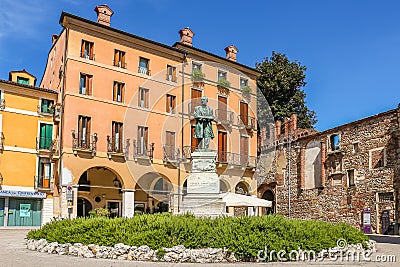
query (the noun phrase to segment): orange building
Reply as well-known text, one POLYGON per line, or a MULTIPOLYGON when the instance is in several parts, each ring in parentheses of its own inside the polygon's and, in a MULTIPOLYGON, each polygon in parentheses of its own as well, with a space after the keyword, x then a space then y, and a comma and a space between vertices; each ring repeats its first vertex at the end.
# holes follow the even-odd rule
MULTIPOLYGON (((63 12, 60 18, 60 24, 63 28, 59 35, 54 35, 45 71, 40 86, 59 91, 58 104, 61 108, 60 128, 58 135, 60 154, 55 171, 56 189, 61 193, 54 210, 57 216, 84 216, 92 209, 104 207, 111 211, 111 216, 133 216, 135 211, 142 212, 170 211, 177 214, 185 193, 185 179, 190 171, 190 154, 196 145, 197 140, 192 138, 195 121, 191 113, 201 96, 207 96, 211 107, 215 110, 214 138, 210 148, 218 151, 218 173, 222 177, 221 190, 256 195, 257 185, 253 177, 256 164, 257 148, 256 89, 255 80, 258 74, 256 70, 236 62, 237 48, 233 45, 225 48, 226 58, 215 55, 192 46, 194 32, 187 27, 179 31, 181 41, 169 46, 110 27, 110 22, 113 11, 106 5, 96 6, 97 22, 63 12)), ((231 214, 246 211, 230 209, 231 214)))

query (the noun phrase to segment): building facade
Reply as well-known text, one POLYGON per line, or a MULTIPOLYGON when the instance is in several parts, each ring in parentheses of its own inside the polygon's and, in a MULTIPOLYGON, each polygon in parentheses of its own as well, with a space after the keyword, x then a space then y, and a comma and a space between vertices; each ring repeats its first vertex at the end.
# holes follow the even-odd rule
MULTIPOLYGON (((135 211, 142 212, 170 211, 177 214, 185 193, 185 179, 190 171, 190 154, 198 142, 193 136, 195 122, 192 112, 202 96, 207 96, 211 107, 215 110, 214 138, 210 148, 216 150, 218 155, 218 173, 222 176, 221 190, 255 195, 257 191, 257 183, 254 178, 257 150, 256 85, 257 71, 236 62, 237 48, 233 45, 225 48, 226 58, 220 57, 194 47, 192 43, 194 32, 187 27, 179 31, 181 40, 172 46, 161 44, 111 27, 112 10, 107 6, 96 6, 97 22, 92 21, 63 12, 60 17, 61 33, 53 36, 47 63, 40 87, 53 89, 59 93, 56 105, 60 110, 60 125, 56 140, 60 154, 53 169, 55 194, 54 211, 56 216, 67 217, 86 216, 90 210, 103 207, 111 210, 111 216, 132 216, 135 211)), ((240 214, 247 210, 231 209, 228 212, 240 214)))
POLYGON ((295 115, 285 120, 283 124, 279 121, 269 129, 270 142, 264 148, 269 157, 264 156, 264 169, 260 172, 258 191, 259 197, 275 201, 274 210, 267 212, 275 212, 289 215, 294 218, 320 220, 331 222, 345 222, 362 230, 370 222, 371 231, 375 233, 384 233, 388 231, 389 224, 399 220, 399 205, 398 201, 399 183, 399 129, 400 107, 392 110, 359 120, 321 132, 310 129, 297 129, 295 115), (270 158, 269 164, 265 158, 270 158))
POLYGON ((57 100, 57 91, 41 88, 35 86, 36 78, 24 70, 10 72, 9 80, 0 80, 0 227, 21 226, 38 226, 49 221, 53 216, 53 188, 54 178, 53 174, 54 164, 52 158, 52 150, 57 129, 57 125, 54 110, 54 105, 57 100))

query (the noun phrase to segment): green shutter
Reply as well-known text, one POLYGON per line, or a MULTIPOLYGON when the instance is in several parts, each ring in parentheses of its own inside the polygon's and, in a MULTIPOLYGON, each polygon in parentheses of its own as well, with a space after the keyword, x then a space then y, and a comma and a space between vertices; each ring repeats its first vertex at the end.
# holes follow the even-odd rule
POLYGON ((53 125, 49 124, 40 124, 40 134, 39 149, 49 149, 52 141, 52 133, 53 125))

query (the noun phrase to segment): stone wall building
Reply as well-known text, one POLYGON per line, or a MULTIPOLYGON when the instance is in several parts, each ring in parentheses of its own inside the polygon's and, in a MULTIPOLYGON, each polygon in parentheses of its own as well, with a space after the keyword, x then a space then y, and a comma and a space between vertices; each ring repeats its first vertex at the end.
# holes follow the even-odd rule
POLYGON ((371 213, 371 232, 382 233, 382 214, 389 212, 390 222, 398 221, 399 215, 398 203, 399 169, 399 130, 400 106, 394 109, 321 132, 310 129, 297 129, 297 117, 293 115, 282 123, 278 121, 268 129, 264 129, 268 141, 264 143, 262 156, 263 166, 258 171, 258 197, 274 201, 274 209, 265 211, 279 213, 294 218, 320 220, 331 222, 346 222, 360 229, 363 227, 363 209, 369 209, 371 213), (290 200, 288 189, 290 187, 290 200))

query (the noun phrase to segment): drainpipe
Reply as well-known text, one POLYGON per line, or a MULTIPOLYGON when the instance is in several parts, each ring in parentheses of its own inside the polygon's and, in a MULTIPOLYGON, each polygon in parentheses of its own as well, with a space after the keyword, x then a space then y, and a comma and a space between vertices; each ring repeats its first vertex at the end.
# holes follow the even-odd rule
POLYGON ((61 214, 62 216, 62 177, 63 155, 63 129, 64 121, 63 123, 64 113, 65 93, 66 79, 65 81, 66 73, 66 66, 67 58, 66 60, 67 54, 67 49, 69 34, 69 29, 64 26, 65 31, 66 29, 66 34, 63 61, 63 71, 62 78, 63 80, 61 90, 61 102, 60 117, 59 136, 60 155, 58 167, 59 179, 59 192, 61 189, 61 198, 59 202, 61 214))
POLYGON ((184 144, 184 73, 185 61, 187 57, 188 53, 184 50, 184 55, 182 61, 181 78, 182 76, 181 95, 181 151, 180 155, 178 155, 178 204, 177 210, 178 208, 178 213, 180 212, 181 200, 181 169, 180 167, 182 155, 184 144))

